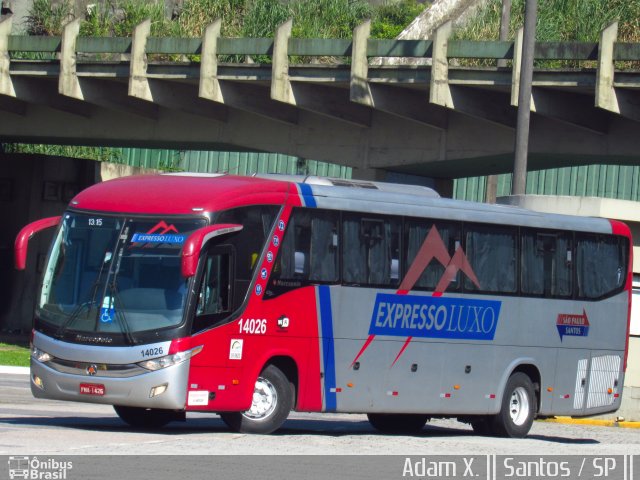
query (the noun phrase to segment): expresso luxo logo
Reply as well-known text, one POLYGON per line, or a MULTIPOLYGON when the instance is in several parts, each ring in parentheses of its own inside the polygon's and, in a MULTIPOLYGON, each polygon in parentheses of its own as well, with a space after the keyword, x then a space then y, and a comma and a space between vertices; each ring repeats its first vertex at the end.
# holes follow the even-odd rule
POLYGON ((378 293, 372 314, 368 338, 353 361, 354 364, 378 335, 406 337, 405 342, 395 359, 392 365, 396 363, 414 337, 479 340, 490 341, 494 338, 499 318, 501 301, 460 298, 447 298, 442 296, 449 285, 461 271, 478 289, 482 288, 460 244, 456 248, 452 257, 434 224, 430 230, 395 294, 378 293), (438 261, 445 269, 431 296, 408 295, 432 260, 438 261))
POLYGON ((377 294, 369 334, 376 335, 484 340, 492 340, 495 334, 501 305, 499 301, 436 297, 384 294, 377 294))
POLYGON ((163 244, 183 244, 186 239, 186 235, 180 234, 175 226, 167 224, 165 221, 161 221, 147 232, 145 233, 134 233, 131 239, 132 243, 163 244))

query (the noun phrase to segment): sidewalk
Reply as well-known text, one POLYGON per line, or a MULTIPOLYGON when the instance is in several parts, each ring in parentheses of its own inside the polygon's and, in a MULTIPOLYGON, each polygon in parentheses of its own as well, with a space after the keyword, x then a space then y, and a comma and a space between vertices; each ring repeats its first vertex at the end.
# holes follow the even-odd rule
POLYGON ((577 425, 600 426, 612 427, 629 428, 640 428, 640 422, 622 421, 598 419, 582 418, 576 418, 559 416, 538 421, 565 424, 577 425))
POLYGON ((28 375, 29 373, 29 367, 4 366, 0 366, 0 374, 17 374, 28 375))

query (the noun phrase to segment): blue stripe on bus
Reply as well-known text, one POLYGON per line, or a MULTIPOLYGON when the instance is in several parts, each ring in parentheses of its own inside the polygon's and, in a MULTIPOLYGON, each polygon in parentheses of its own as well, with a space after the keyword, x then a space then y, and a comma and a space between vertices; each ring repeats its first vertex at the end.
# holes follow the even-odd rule
POLYGON ((310 185, 302 183, 298 184, 306 207, 316 208, 317 205, 310 185))
POLYGON ((336 392, 335 393, 336 383, 335 359, 333 331, 331 301, 329 286, 318 286, 318 293, 319 299, 322 330, 323 357, 324 363, 324 381, 325 403, 325 411, 336 411, 337 407, 336 392))

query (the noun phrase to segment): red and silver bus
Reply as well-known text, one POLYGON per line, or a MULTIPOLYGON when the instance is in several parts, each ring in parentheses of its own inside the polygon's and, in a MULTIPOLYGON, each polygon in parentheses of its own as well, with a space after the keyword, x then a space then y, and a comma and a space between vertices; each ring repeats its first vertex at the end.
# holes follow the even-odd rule
POLYGON ((241 177, 226 175, 171 174, 122 178, 97 184, 76 195, 62 216, 44 219, 25 227, 16 240, 16 267, 25 268, 28 239, 40 229, 56 226, 35 311, 31 363, 31 391, 39 398, 110 404, 124 421, 135 427, 158 427, 185 416, 185 412, 217 412, 228 426, 240 432, 270 433, 281 426, 291 411, 365 413, 374 427, 382 432, 418 432, 431 417, 453 417, 470 424, 477 433, 515 437, 526 436, 535 417, 555 415, 585 416, 614 411, 619 408, 626 365, 632 271, 632 245, 629 228, 618 221, 537 213, 517 208, 449 200, 424 187, 304 177, 241 177))

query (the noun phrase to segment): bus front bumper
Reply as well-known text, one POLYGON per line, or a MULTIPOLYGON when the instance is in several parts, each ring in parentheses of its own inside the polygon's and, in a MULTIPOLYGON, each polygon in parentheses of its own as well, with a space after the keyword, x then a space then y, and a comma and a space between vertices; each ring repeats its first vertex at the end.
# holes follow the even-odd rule
POLYGON ((185 408, 187 385, 190 360, 162 369, 130 377, 115 377, 80 375, 59 372, 32 358, 31 362, 30 381, 32 394, 38 398, 136 407, 181 410, 185 408))

